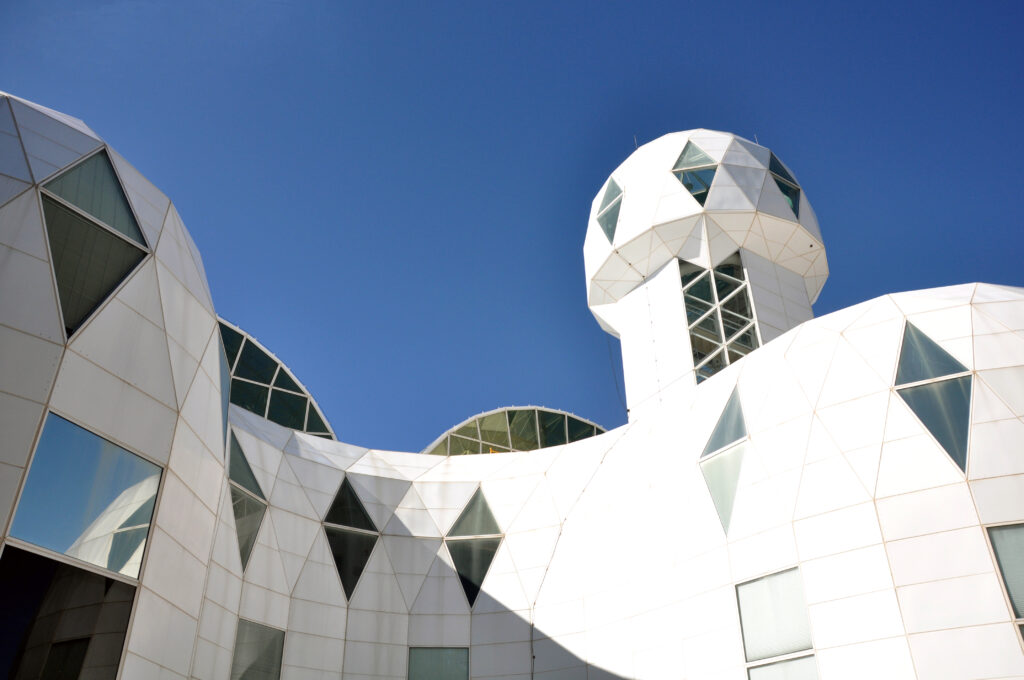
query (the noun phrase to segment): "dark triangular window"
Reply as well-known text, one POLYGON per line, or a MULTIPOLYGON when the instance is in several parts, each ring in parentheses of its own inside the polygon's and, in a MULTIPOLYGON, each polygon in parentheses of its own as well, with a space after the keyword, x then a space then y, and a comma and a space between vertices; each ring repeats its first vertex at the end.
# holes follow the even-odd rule
POLYGON ((230 454, 229 477, 231 481, 244 488, 261 499, 266 500, 261 488, 256 479, 240 445, 232 431, 230 438, 230 454))
POLYGON ((769 169, 773 179, 783 195, 795 216, 799 218, 800 189, 795 179, 787 169, 781 163, 774 154, 770 154, 769 169))
POLYGON ((477 538, 454 540, 447 543, 449 552, 470 606, 474 605, 489 567, 502 540, 500 536, 496 537, 477 538))
POLYGON ((324 520, 325 522, 342 526, 360 529, 365 531, 376 532, 377 528, 363 506, 355 492, 347 476, 343 482, 324 520))
POLYGON ((703 458, 747 436, 747 431, 737 388, 732 393, 723 411, 701 456, 703 458))
POLYGON ((145 252, 122 238, 92 222, 50 197, 43 194, 42 203, 53 264, 64 322, 68 335, 72 335, 86 319, 111 293, 145 257, 145 252))
POLYGON ((614 179, 609 179, 607 187, 598 212, 597 220, 610 244, 613 240, 617 223, 622 197, 622 190, 614 179))
POLYGON ((502 533, 480 488, 478 488, 461 514, 448 532, 448 537, 495 535, 502 533))
POLYGON ((220 323, 219 326, 227 360, 230 367, 234 367, 235 361, 241 348, 244 338, 242 334, 231 328, 224 323, 220 323))
POLYGON ((968 370, 966 367, 908 321, 905 326, 896 378, 896 385, 902 385, 964 372, 968 370))
POLYGON ((244 571, 246 567, 256 540, 262 520, 267 508, 266 504, 258 500, 238 487, 232 484, 230 488, 242 569, 244 571))
POLYGON ((70 203, 89 215, 145 247, 146 244, 120 183, 105 151, 101 151, 48 182, 44 188, 70 203))
POLYGON ((703 151, 693 143, 688 141, 674 166, 673 170, 680 170, 709 165, 714 165, 715 161, 703 151))
POLYGON ((700 205, 705 205, 717 168, 715 161, 702 150, 691 142, 687 142, 681 154, 674 165, 673 170, 674 174, 700 205))
POLYGON ((340 527, 325 526, 324 530, 347 598, 350 599, 378 538, 377 534, 345 529, 340 527))
POLYGON ((922 384, 897 390, 900 396, 947 453, 962 470, 966 470, 970 412, 970 400, 972 384, 972 379, 970 375, 962 377, 922 384))

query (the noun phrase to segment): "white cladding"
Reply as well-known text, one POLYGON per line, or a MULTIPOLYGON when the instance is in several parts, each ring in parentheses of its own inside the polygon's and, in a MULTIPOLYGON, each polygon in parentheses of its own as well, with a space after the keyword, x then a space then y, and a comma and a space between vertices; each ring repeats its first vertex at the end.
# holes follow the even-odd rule
MULTIPOLYGON (((586 246, 590 302, 601 323, 621 336, 631 411, 628 425, 573 444, 525 452, 445 457, 366 449, 289 430, 231 405, 228 419, 268 505, 243 570, 226 464, 217 324, 201 261, 173 205, 118 155, 109 154, 148 243, 143 261, 70 339, 65 337, 39 203, 39 183, 105 144, 80 122, 12 97, 0 100, 0 134, 24 156, 0 159, 0 172, 12 173, 0 202, 0 511, 5 544, 30 549, 8 533, 45 415, 51 411, 161 466, 164 470, 139 578, 116 577, 138 588, 117 678, 225 680, 231 676, 238 618, 284 631, 280 678, 406 678, 410 647, 466 647, 471 678, 722 678, 771 677, 746 660, 736 586, 794 568, 786 584, 802 583, 802 607, 785 606, 793 630, 809 632, 811 646, 766 660, 791 660, 805 674, 779 677, 934 679, 1024 677, 1021 637, 985 527, 1024 521, 1024 289, 978 284, 888 295, 812 320, 809 306, 828 273, 819 233, 805 196, 789 237, 820 245, 801 272, 790 256, 734 238, 739 229, 722 229, 732 246, 715 241, 720 222, 681 200, 674 175, 649 186, 640 181, 651 158, 670 167, 690 139, 718 162, 764 170, 768 160, 761 148, 720 132, 675 133, 644 146, 614 173, 625 194, 614 244, 592 223, 586 246), (596 296, 597 277, 625 246, 664 223, 694 217, 704 267, 741 251, 763 346, 695 386, 675 251, 631 284, 596 296), (962 364, 971 380, 967 458, 963 471, 895 389, 896 369, 908 322, 962 364), (345 592, 323 524, 334 497, 347 481, 380 534, 350 596, 345 592), (699 461, 732 393, 738 393, 747 437, 726 532, 699 461), (486 500, 501 538, 472 607, 453 563, 453 527, 478 489, 486 500), (649 207, 632 213, 641 193, 649 207)), ((762 222, 760 197, 750 202, 749 234, 762 222)))

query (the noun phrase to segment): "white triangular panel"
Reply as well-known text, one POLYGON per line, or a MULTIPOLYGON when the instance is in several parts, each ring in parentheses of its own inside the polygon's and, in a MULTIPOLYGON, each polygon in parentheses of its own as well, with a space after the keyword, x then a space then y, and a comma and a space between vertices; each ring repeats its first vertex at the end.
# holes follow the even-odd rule
POLYGON ((728 257, 736 252, 740 245, 732 239, 728 234, 720 229, 715 223, 712 217, 705 217, 705 227, 708 238, 709 254, 709 263, 711 267, 715 267, 728 257))
POLYGON ((343 472, 332 466, 322 464, 289 454, 285 459, 307 495, 317 517, 323 518, 330 506, 343 478, 343 472))
POLYGON ((378 538, 356 586, 348 605, 352 609, 359 609, 377 612, 404 614, 409 611, 404 599, 392 566, 381 540, 378 538))
POLYGON ((758 211, 779 218, 789 220, 796 220, 797 218, 778 185, 772 175, 769 172, 765 177, 759 198, 757 207, 758 211))
POLYGON ((479 485, 477 482, 415 482, 413 486, 436 524, 443 532, 447 532, 451 525, 462 511, 479 485))
MULTIPOLYGON (((164 325, 157 278, 155 261, 148 257, 129 279, 117 294, 116 298, 144 317, 153 324, 162 329, 164 325)), ((184 387, 188 386, 187 382, 184 387)))
POLYGON ((254 545, 245 569, 244 581, 283 595, 287 595, 291 592, 280 557, 280 553, 273 524, 265 514, 259 530, 257 541, 254 545))
POLYGON ((108 154, 118 175, 127 197, 133 208, 148 243, 154 247, 158 242, 161 230, 170 202, 168 198, 146 179, 129 163, 114 150, 108 147, 108 154))
POLYGON ((407 493, 384 529, 385 534, 409 536, 440 537, 442 534, 431 514, 413 485, 407 493))
POLYGON ((849 451, 843 455, 865 488, 873 495, 875 489, 882 444, 877 444, 849 451))
MULTIPOLYGON (((29 184, 4 175, 0 175, 0 206, 2 206, 19 194, 29 188, 29 184)), ((0 153, 3 153, 1 149, 0 153)))
POLYGON ((763 169, 764 165, 754 157, 738 139, 734 138, 733 142, 728 148, 722 159, 722 163, 763 169))
POLYGON ((704 206, 706 210, 754 210, 754 204, 747 196, 745 192, 738 187, 725 166, 718 166, 713 182, 704 206))
POLYGON ((372 475, 367 475, 355 473, 350 470, 347 476, 367 512, 378 529, 383 529, 387 524, 395 510, 407 493, 412 483, 408 480, 372 475))
POLYGON ((975 424, 1008 419, 1015 419, 1017 416, 1001 398, 988 386, 983 378, 972 382, 972 414, 971 421, 975 424))
POLYGON ((61 122, 79 132, 94 139, 99 140, 99 136, 81 120, 60 112, 30 101, 19 98, 15 98, 21 103, 37 111, 42 114, 61 122))
POLYGON ((767 168, 770 161, 770 150, 766 148, 738 137, 735 140, 736 145, 744 149, 759 162, 762 167, 767 168))
POLYGON ((405 601, 408 607, 412 607, 424 581, 441 545, 441 538, 426 538, 407 536, 385 535, 382 539, 390 561, 395 568, 395 575, 405 601))
POLYGON ((292 597, 335 606, 343 606, 347 604, 334 561, 325 537, 323 531, 318 531, 314 537, 309 556, 292 591, 292 597))
POLYGON ((754 206, 758 203, 763 186, 765 177, 767 173, 764 169, 732 166, 728 168, 731 177, 736 186, 742 190, 745 195, 754 206))
POLYGON ((0 244, 0 246, 0 297, 0 323, 49 340, 64 344, 63 322, 58 308, 50 266, 47 262, 0 244))
POLYGON ((6 245, 43 260, 48 260, 44 231, 36 192, 26 192, 0 209, 0 243, 6 245))
POLYGON ((474 605, 474 613, 478 614, 508 611, 522 611, 530 609, 531 603, 527 598, 517 573, 516 566, 511 559, 507 542, 503 540, 499 546, 493 560, 488 568, 480 591, 474 605))
POLYGON ((411 610, 413 613, 436 614, 464 614, 469 613, 469 607, 467 599, 457 574, 448 556, 447 547, 441 545, 416 599, 411 610))
POLYGON ((101 142, 17 100, 10 100, 14 116, 35 182, 41 182, 56 172, 68 166, 101 146, 101 142))
POLYGON ((205 308, 178 280, 162 263, 157 261, 157 270, 165 328, 168 334, 183 347, 197 363, 201 361, 211 334, 215 328, 215 318, 211 311, 205 308))
POLYGON ((979 371, 978 376, 991 390, 1018 417, 1024 416, 1024 367, 1017 367, 979 371))
POLYGON ((721 163, 723 158, 733 139, 733 136, 729 134, 702 130, 690 136, 689 140, 696 145, 717 163, 721 163))
POLYGON ((21 182, 31 184, 32 178, 18 134, 6 100, 0 99, 0 173, 7 175, 12 179, 21 180, 21 182))
POLYGON ((185 238, 183 225, 173 203, 167 213, 159 243, 156 249, 156 256, 209 312, 213 313, 213 305, 203 276, 200 275, 185 238))
MULTIPOLYGON (((278 470, 277 477, 273 491, 269 496, 271 505, 316 522, 320 522, 320 516, 312 506, 305 492, 295 475, 289 463, 293 458, 289 456, 284 456, 278 470)), ((305 555, 305 550, 292 550, 305 555)))

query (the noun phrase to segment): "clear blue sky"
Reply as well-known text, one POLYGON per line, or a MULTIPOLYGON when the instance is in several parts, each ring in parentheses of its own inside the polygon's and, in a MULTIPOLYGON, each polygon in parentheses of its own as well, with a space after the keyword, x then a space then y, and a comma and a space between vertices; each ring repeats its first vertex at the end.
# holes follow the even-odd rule
POLYGON ((978 280, 1021 286, 1024 75, 1024 3, 943 3, 575 3, 113 2, 0 2, 0 88, 82 118, 171 197, 202 252, 218 312, 255 335, 288 364, 312 391, 342 440, 366 446, 416 451, 466 416, 503 405, 531 403, 563 408, 613 428, 626 419, 614 380, 622 380, 618 345, 600 330, 585 305, 582 245, 590 202, 608 174, 640 143, 672 131, 704 126, 758 138, 794 169, 821 221, 833 275, 815 307, 819 315, 884 293, 978 280))

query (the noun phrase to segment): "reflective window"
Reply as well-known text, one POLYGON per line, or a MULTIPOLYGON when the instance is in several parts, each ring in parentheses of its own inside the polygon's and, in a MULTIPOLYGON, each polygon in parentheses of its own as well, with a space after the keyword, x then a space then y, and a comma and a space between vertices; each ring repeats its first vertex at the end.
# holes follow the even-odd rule
POLYGON ((409 649, 409 669, 408 676, 409 680, 469 680, 469 648, 436 648, 414 647, 409 649))
POLYGON ((233 367, 245 337, 240 333, 221 322, 219 326, 228 361, 229 367, 233 367))
POLYGON ((565 444, 567 440, 566 429, 566 418, 564 414, 560 413, 545 411, 539 411, 538 413, 540 432, 541 447, 547 447, 561 445, 565 444))
POLYGON ((705 203, 716 172, 717 166, 714 160, 693 143, 688 141, 673 168, 673 172, 677 178, 702 207, 705 203))
POLYGON ((747 436, 747 431, 737 387, 734 389, 702 453, 703 458, 714 452, 747 436))
POLYGON ((897 386, 966 372, 967 368, 935 342, 912 324, 907 322, 904 330, 896 378, 897 386))
POLYGON ((278 363, 252 341, 246 341, 243 346, 237 363, 234 370, 234 376, 269 385, 272 381, 277 370, 278 363))
POLYGON ((800 572, 794 568, 741 584, 736 588, 745 653, 748 662, 760 661, 812 648, 810 632, 800 572))
POLYGON ((609 179, 607 187, 598 212, 597 220, 610 243, 613 241, 618 219, 622 198, 622 190, 617 183, 613 179, 609 179))
POLYGON ((346 475, 324 519, 324 528, 346 597, 350 599, 380 534, 346 475))
POLYGON ((700 467, 724 531, 728 533, 741 468, 746 447, 744 442, 700 461, 700 467))
POLYGON ((451 429, 423 451, 432 455, 456 455, 533 450, 577 441, 606 432, 603 428, 565 413, 548 409, 533 409, 507 408, 470 419, 451 429))
POLYGON ((267 413, 267 419, 292 429, 302 430, 306 420, 306 410, 308 401, 305 396, 294 394, 276 388, 271 391, 270 401, 267 413))
POLYGON ((69 337, 145 257, 145 252, 125 239, 92 222, 48 196, 42 195, 42 203, 64 324, 69 337))
POLYGON ((501 531, 481 489, 478 488, 446 536, 445 541, 470 607, 474 605, 487 572, 502 539, 501 531))
POLYGON ((796 181, 774 154, 771 154, 769 166, 770 174, 783 195, 795 216, 799 218, 800 189, 796 181))
POLYGON ((266 409, 269 398, 269 388, 236 378, 231 380, 230 402, 252 412, 265 417, 266 409))
POLYGON ((988 527, 988 533, 1006 591, 1009 600, 1018 626, 1024 625, 1024 524, 988 527))
POLYGON ((253 473, 240 444, 232 431, 230 436, 229 453, 229 486, 231 494, 233 512, 242 568, 244 572, 251 555, 267 506, 266 500, 261 488, 253 473))
POLYGON ((137 579, 162 470, 158 466, 52 413, 47 417, 14 519, 10 534, 31 543, 137 579))
POLYGON ((74 205, 89 215, 145 247, 146 244, 120 183, 105 151, 101 151, 58 176, 45 185, 45 189, 74 205))
POLYGON ((230 679, 235 680, 279 680, 280 676, 285 632, 281 630, 239 618, 237 627, 230 679))
POLYGON ((756 325, 753 316, 749 289, 738 254, 731 256, 711 270, 705 270, 691 263, 679 261, 680 274, 696 380, 698 384, 759 347, 756 325))
POLYGON ((479 418, 478 423, 481 440, 486 443, 495 445, 499 447, 510 448, 510 443, 508 425, 506 414, 503 412, 497 412, 479 418))
POLYGON ((0 637, 0 678, 95 678, 99 680, 116 679, 136 588, 126 583, 77 568, 7 545, 0 556, 0 583, 6 584, 3 603, 3 633, 0 637))

